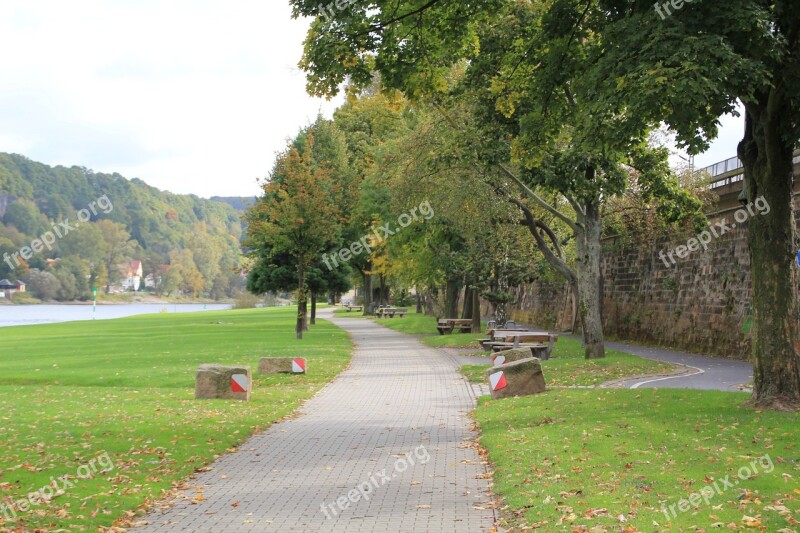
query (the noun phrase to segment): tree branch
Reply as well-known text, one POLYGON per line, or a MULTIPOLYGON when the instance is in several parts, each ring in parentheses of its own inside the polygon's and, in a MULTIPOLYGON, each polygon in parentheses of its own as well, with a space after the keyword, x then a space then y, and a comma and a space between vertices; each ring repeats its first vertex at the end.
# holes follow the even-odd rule
MULTIPOLYGON (((529 187, 509 169, 503 163, 497 163, 496 166, 510 179, 515 183, 520 190, 538 205, 569 226, 574 231, 579 230, 580 224, 563 214, 540 197, 533 189, 529 187)), ((567 200, 572 204, 573 208, 577 207, 576 212, 581 214, 583 210, 569 197, 564 195, 567 200)))
MULTIPOLYGON (((577 231, 579 227, 577 223, 553 207, 540 197, 533 189, 528 186, 508 168, 503 163, 496 163, 495 166, 505 175, 514 182, 521 191, 541 207, 569 226, 573 231, 577 231)), ((430 100, 433 106, 453 129, 459 132, 464 131, 437 102, 430 100)))
POLYGON ((428 3, 412 11, 399 16, 394 17, 387 21, 371 26, 366 30, 357 34, 348 36, 351 39, 357 39, 375 32, 378 32, 386 28, 391 25, 421 13, 429 9, 442 0, 430 0, 428 3))

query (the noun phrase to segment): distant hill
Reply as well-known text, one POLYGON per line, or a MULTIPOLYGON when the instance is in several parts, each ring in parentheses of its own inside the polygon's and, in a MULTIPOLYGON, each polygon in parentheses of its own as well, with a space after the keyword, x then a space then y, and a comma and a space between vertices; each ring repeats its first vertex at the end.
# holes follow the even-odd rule
POLYGON ((231 206, 239 212, 243 212, 255 203, 256 199, 255 197, 223 197, 215 196, 210 198, 210 200, 227 204, 231 206))
MULTIPOLYGON (((88 271, 99 261, 91 259, 103 250, 114 255, 110 241, 114 226, 104 220, 123 226, 132 241, 124 247, 121 259, 143 260, 144 275, 159 276, 168 269, 161 265, 178 266, 168 278, 170 285, 164 288, 167 293, 177 291, 220 296, 232 292, 239 276, 240 238, 242 234, 241 214, 234 204, 246 205, 243 198, 235 202, 206 200, 193 195, 179 195, 157 189, 138 179, 127 179, 119 174, 97 173, 82 167, 49 166, 16 154, 0 153, 0 255, 16 252, 53 228, 54 223, 66 220, 75 222, 82 209, 91 228, 74 229, 69 237, 58 238, 52 248, 39 251, 23 265, 10 270, 8 262, 0 261, 0 278, 23 279, 29 269, 45 270, 49 268, 57 274, 55 265, 63 259, 82 263, 88 271), (104 196, 113 209, 98 209, 98 200, 104 196)), ((111 282, 117 276, 116 272, 108 272, 111 282)))

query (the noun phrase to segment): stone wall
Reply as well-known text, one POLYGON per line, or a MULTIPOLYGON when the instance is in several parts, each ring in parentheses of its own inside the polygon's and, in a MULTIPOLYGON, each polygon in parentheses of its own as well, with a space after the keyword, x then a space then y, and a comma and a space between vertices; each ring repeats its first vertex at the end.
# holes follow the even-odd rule
MULTIPOLYGON (((667 252, 686 242, 692 235, 676 235, 662 238, 653 243, 625 244, 614 238, 604 240, 602 267, 603 285, 603 300, 602 309, 605 332, 610 337, 745 360, 749 351, 750 299, 750 264, 747 243, 747 223, 710 242, 707 252, 701 249, 682 259, 675 257, 675 265, 668 265, 660 258, 659 251, 667 252)), ((520 322, 562 331, 569 328, 572 312, 568 287, 562 282, 531 285, 517 288, 512 318, 520 322)), ((731 222, 734 215, 732 209, 714 219, 725 217, 731 222)))

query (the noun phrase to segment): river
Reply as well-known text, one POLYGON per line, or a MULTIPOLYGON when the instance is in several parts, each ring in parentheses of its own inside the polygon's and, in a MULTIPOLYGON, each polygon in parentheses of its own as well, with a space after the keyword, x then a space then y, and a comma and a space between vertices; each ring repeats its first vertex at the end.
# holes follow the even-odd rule
POLYGON ((227 304, 134 304, 100 305, 96 306, 96 313, 93 313, 93 305, 0 305, 0 327, 51 323, 98 319, 99 320, 111 319, 144 314, 158 313, 165 309, 169 312, 197 312, 207 310, 222 310, 232 308, 227 304))

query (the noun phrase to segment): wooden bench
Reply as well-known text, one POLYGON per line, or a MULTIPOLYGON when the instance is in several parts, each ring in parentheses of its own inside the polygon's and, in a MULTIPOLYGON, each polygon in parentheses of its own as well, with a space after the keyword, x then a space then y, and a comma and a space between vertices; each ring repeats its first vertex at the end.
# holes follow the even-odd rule
POLYGON ((364 307, 365 306, 351 305, 347 305, 346 308, 347 312, 356 311, 363 311, 364 307))
POLYGON ((382 307, 377 310, 376 315, 380 318, 392 318, 396 315, 403 317, 408 313, 407 309, 403 308, 382 307))
POLYGON ((440 335, 444 335, 444 333, 452 334, 453 330, 458 328, 461 333, 470 333, 472 330, 472 319, 437 319, 437 329, 440 335))

